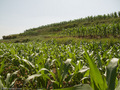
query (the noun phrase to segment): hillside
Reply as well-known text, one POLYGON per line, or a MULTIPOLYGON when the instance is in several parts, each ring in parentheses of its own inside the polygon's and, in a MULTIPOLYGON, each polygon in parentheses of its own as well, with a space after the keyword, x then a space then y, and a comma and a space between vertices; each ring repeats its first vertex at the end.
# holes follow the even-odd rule
POLYGON ((39 41, 48 40, 56 38, 59 39, 63 38, 65 39, 70 38, 75 39, 73 38, 81 39, 79 38, 90 39, 96 39, 111 38, 120 38, 120 12, 116 12, 108 14, 93 16, 89 16, 85 18, 82 18, 74 20, 66 21, 58 23, 48 24, 50 25, 41 26, 37 28, 33 28, 26 30, 22 33, 14 35, 4 36, 3 35, 3 40, 0 41, 1 42, 22 42, 35 41, 39 41))

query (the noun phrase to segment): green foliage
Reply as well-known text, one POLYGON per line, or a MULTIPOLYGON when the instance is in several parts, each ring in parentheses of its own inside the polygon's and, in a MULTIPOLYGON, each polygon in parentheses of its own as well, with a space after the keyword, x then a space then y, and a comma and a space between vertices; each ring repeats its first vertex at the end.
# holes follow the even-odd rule
POLYGON ((120 25, 118 22, 117 24, 105 25, 105 24, 93 26, 87 27, 73 28, 64 29, 61 33, 60 31, 60 35, 69 36, 83 37, 90 38, 98 38, 103 37, 103 38, 111 36, 111 35, 115 37, 119 37, 120 31, 120 25))
POLYGON ((107 74, 106 79, 107 77, 108 90, 114 90, 115 88, 115 82, 117 74, 116 72, 118 60, 120 59, 116 58, 113 58, 110 62, 108 66, 107 67, 107 74))
POLYGON ((61 89, 53 89, 56 90, 94 90, 88 85, 90 84, 85 84, 83 85, 77 85, 73 87, 61 89))
POLYGON ((84 47, 86 58, 88 61, 88 62, 90 69, 90 73, 92 85, 94 90, 106 90, 107 89, 107 85, 106 82, 102 77, 99 70, 98 69, 94 62, 93 63, 94 59, 93 61, 87 52, 87 51, 84 47))
POLYGON ((115 90, 119 90, 120 88, 120 81, 119 79, 118 84, 115 90))
POLYGON ((75 90, 79 89, 82 90, 86 89, 87 90, 91 90, 91 88, 94 90, 99 90, 112 89, 112 90, 116 88, 116 90, 119 89, 119 78, 117 77, 119 73, 120 68, 117 63, 119 62, 120 54, 120 44, 119 42, 113 43, 107 43, 109 42, 104 43, 98 42, 100 43, 93 42, 89 43, 85 42, 74 43, 72 42, 68 44, 60 44, 53 40, 52 41, 46 42, 37 43, 39 42, 19 43, 0 43, 0 89, 3 88, 11 88, 32 89, 68 89, 75 90))
POLYGON ((17 35, 11 35, 7 36, 3 36, 3 39, 13 39, 17 38, 17 35))

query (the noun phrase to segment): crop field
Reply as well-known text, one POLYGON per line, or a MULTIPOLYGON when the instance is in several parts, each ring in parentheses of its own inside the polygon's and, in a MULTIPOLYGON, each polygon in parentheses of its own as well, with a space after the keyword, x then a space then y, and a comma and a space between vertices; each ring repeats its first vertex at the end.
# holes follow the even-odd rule
POLYGON ((115 23, 111 24, 108 25, 106 24, 98 25, 94 25, 89 27, 81 26, 83 27, 79 27, 75 28, 77 27, 72 28, 64 29, 63 30, 60 34, 60 35, 69 36, 85 37, 92 38, 103 38, 111 36, 118 37, 120 37, 119 34, 120 36, 120 23, 114 24, 115 23))
MULTIPOLYGON (((120 90, 120 11, 112 13, 101 15, 90 16, 83 18, 76 19, 68 21, 64 21, 56 23, 53 23, 32 28, 25 30, 23 33, 7 35, 3 36, 0 40, 0 90, 57 90, 120 90)), ((16 30, 20 30, 17 27, 16 30)))
POLYGON ((57 44, 54 40, 48 43, 46 42, 39 42, 17 43, 0 43, 0 89, 14 88, 27 89, 56 89, 75 90, 108 90, 120 90, 120 59, 120 42, 113 43, 89 42, 82 42, 67 44, 68 45, 62 44, 57 44))

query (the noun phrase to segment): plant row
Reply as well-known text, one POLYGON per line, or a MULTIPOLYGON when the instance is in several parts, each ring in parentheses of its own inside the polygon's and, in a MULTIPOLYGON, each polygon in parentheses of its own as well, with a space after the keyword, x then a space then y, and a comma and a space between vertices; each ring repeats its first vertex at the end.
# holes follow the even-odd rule
POLYGON ((71 36, 86 37, 91 37, 89 38, 94 37, 107 37, 111 36, 118 37, 120 36, 120 25, 118 22, 117 24, 107 25, 106 24, 91 26, 92 27, 87 27, 81 26, 83 27, 75 28, 63 29, 63 30, 60 34, 60 35, 71 36))
POLYGON ((85 42, 74 43, 66 45, 62 44, 58 44, 54 41, 52 41, 48 43, 43 42, 39 43, 35 42, 23 43, 11 43, 7 44, 3 43, 0 44, 0 88, 3 89, 11 88, 32 89, 53 89, 68 88, 72 90, 93 90, 91 89, 98 90, 107 90, 105 89, 114 90, 116 87, 116 90, 119 90, 120 68, 120 60, 119 62, 120 56, 120 43, 114 43, 108 44, 107 42, 105 43, 100 43, 102 42, 97 43, 93 42, 89 43, 85 42))

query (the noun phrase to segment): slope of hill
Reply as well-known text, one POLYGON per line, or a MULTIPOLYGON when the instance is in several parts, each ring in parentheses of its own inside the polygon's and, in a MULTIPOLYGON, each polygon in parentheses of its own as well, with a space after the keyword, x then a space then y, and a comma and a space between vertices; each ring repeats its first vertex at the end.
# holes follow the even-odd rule
POLYGON ((0 41, 1 42, 25 42, 37 40, 36 41, 48 40, 56 38, 59 39, 63 38, 65 39, 69 38, 76 39, 85 38, 89 39, 112 38, 119 38, 120 36, 120 12, 113 12, 115 13, 94 16, 89 16, 85 18, 82 18, 74 20, 66 21, 58 23, 48 24, 50 25, 41 26, 37 28, 28 29, 22 33, 14 35, 4 36, 3 35, 3 40, 0 41))

